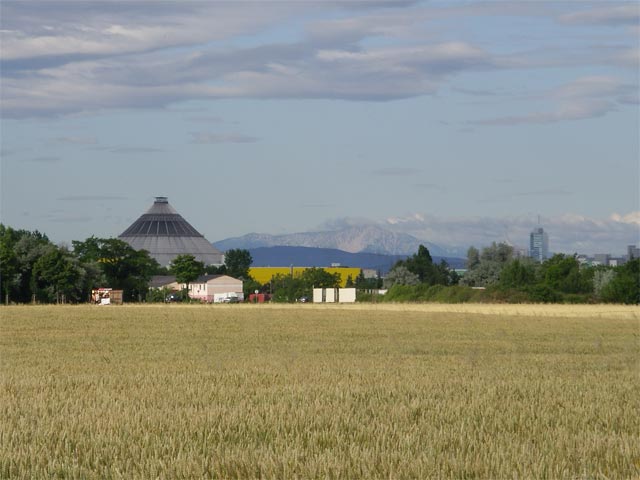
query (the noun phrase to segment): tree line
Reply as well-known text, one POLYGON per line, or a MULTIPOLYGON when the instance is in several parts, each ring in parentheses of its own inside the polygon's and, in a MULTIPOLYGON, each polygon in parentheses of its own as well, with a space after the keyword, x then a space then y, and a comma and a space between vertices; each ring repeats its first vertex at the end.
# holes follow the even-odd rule
POLYGON ((384 301, 432 301, 457 302, 472 301, 526 303, 593 303, 598 302, 636 304, 640 303, 640 259, 631 258, 624 265, 613 267, 584 265, 579 262, 576 255, 556 254, 541 263, 532 259, 515 257, 513 248, 506 243, 495 243, 480 250, 471 246, 467 253, 467 271, 460 277, 444 263, 434 264, 426 247, 420 246, 417 254, 395 265, 385 279, 385 285, 390 291, 384 296, 384 301))
MULTIPOLYGON (((190 255, 182 255, 175 258, 169 267, 163 267, 144 250, 137 251, 120 239, 90 237, 83 241, 71 241, 71 247, 53 244, 44 233, 36 231, 19 230, 0 224, 0 290, 4 301, 23 303, 85 302, 89 300, 92 289, 104 286, 123 291, 124 301, 165 301, 167 291, 149 291, 149 283, 153 275, 175 275, 178 282, 187 285, 203 274, 225 274, 242 280, 245 298, 255 291, 270 294, 274 302, 292 302, 311 297, 312 288, 338 288, 341 283, 340 275, 320 268, 309 268, 299 275, 277 275, 263 285, 250 276, 251 256, 248 250, 237 249, 226 251, 224 266, 206 266, 190 255)), ((467 252, 467 271, 461 276, 443 261, 439 263, 434 262, 427 247, 420 245, 416 254, 397 262, 384 279, 365 279, 362 273, 355 279, 349 277, 345 285, 359 290, 359 300, 461 302, 469 301, 492 302, 552 302, 579 303, 602 302, 640 304, 640 259, 631 259, 621 267, 583 266, 575 256, 557 254, 540 264, 528 258, 515 258, 512 246, 502 243, 494 243, 480 250, 472 246, 467 252), (382 297, 373 297, 369 294, 382 286, 389 292, 382 297)))
POLYGON ((117 290, 123 290, 123 298, 128 301, 137 301, 145 298, 151 276, 162 270, 159 264, 145 251, 136 251, 125 242, 111 238, 105 239, 92 236, 84 241, 72 241, 72 248, 52 243, 45 234, 35 231, 19 230, 0 224, 0 287, 4 301, 23 303, 35 301, 42 303, 65 302, 74 303, 88 301, 92 289, 107 286, 117 290))
POLYGON ((149 291, 149 283, 153 275, 175 275, 180 283, 189 283, 202 274, 225 274, 246 280, 247 288, 251 287, 249 268, 252 260, 248 250, 231 250, 225 253, 225 264, 221 266, 206 266, 190 255, 178 256, 169 267, 163 267, 144 250, 136 250, 122 240, 111 238, 100 238, 92 236, 83 241, 71 241, 71 247, 53 244, 46 235, 38 231, 16 229, 0 224, 0 290, 2 294, 2 302, 25 303, 35 302, 40 303, 81 303, 89 300, 93 288, 107 287, 123 291, 123 300, 131 302, 157 300, 164 301, 164 297, 159 299, 149 291))
MULTIPOLYGON (((144 250, 135 250, 123 240, 91 236, 83 241, 72 241, 70 246, 56 245, 44 234, 38 231, 19 230, 0 224, 0 290, 2 294, 2 302, 23 303, 79 303, 89 301, 93 288, 107 287, 123 291, 123 299, 128 302, 164 302, 172 291, 165 289, 149 289, 150 280, 155 275, 175 275, 177 283, 186 285, 184 291, 178 293, 178 298, 188 302, 188 285, 204 274, 225 274, 242 280, 245 298, 256 291, 270 294, 274 302, 292 302, 311 297, 312 287, 337 288, 341 283, 340 274, 331 274, 320 268, 308 269, 300 275, 276 275, 267 283, 261 284, 251 277, 249 270, 253 260, 248 250, 234 249, 225 252, 225 263, 219 266, 205 265, 192 255, 178 255, 168 267, 163 267, 144 250)), ((361 275, 354 279, 347 279, 347 285, 359 288, 376 288, 380 286, 377 279, 366 279, 361 275)))

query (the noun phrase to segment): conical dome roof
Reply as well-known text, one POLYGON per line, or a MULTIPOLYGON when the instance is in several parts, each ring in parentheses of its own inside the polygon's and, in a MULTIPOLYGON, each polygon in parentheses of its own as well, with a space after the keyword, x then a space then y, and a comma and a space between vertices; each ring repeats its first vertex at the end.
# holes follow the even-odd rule
POLYGON ((169 204, 167 197, 156 197, 153 205, 118 237, 137 250, 146 250, 163 266, 168 266, 177 255, 190 254, 207 265, 222 265, 223 256, 221 252, 214 247, 169 204))

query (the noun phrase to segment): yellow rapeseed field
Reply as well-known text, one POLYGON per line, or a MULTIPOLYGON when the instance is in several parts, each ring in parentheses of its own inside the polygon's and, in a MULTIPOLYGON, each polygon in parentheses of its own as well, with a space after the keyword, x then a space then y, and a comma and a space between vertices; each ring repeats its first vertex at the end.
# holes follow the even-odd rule
POLYGON ((640 477, 639 308, 610 306, 390 305, 315 306, 237 305, 3 307, 0 311, 0 478, 8 478, 452 478, 514 478, 618 479, 640 477))

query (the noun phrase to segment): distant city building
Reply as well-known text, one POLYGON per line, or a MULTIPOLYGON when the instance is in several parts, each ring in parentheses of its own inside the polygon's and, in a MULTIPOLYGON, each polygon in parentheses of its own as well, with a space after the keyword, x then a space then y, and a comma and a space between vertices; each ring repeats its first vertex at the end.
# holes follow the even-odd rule
POLYGON ((635 246, 636 245, 629 245, 627 248, 627 256, 628 260, 640 258, 640 248, 635 246))
POLYGON ((592 256, 588 256, 583 254, 575 256, 577 260, 581 265, 592 266, 597 266, 618 267, 624 265, 627 261, 627 256, 613 256, 608 253, 601 253, 599 254, 595 254, 592 256))
POLYGON ((513 246, 513 257, 516 258, 525 258, 529 256, 529 253, 526 247, 517 246, 513 246))
POLYGON ((610 261, 610 254, 607 254, 601 253, 599 254, 594 254, 592 264, 595 265, 599 265, 608 266, 610 261))
POLYGON ((530 237, 530 243, 529 256, 537 261, 542 262, 548 258, 548 235, 544 231, 542 227, 537 227, 531 232, 530 237))
POLYGON ((590 259, 587 255, 583 254, 580 254, 575 257, 577 261, 578 261, 580 265, 587 265, 587 266, 591 264, 592 259, 590 259))
POLYGON ((379 278, 378 271, 375 269, 363 268, 362 271, 363 277, 366 279, 374 279, 379 278))

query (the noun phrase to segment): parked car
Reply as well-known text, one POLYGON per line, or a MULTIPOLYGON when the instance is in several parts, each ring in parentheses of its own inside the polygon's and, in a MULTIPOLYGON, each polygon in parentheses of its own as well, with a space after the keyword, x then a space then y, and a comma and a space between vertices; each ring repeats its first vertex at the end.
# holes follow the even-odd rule
POLYGON ((165 302, 170 303, 176 302, 180 302, 183 300, 182 295, 180 292, 177 292, 166 295, 165 302))

